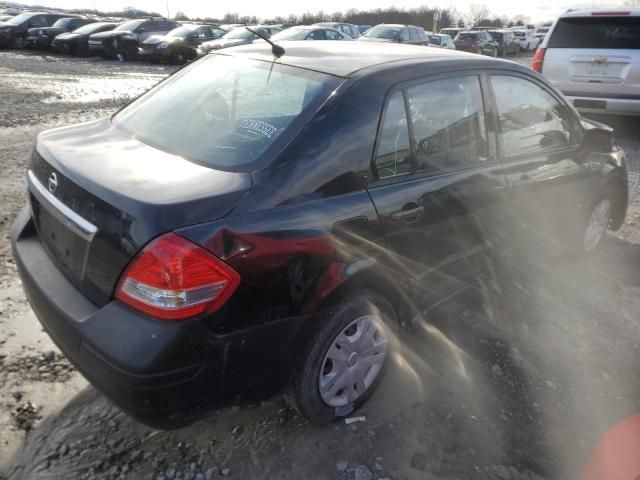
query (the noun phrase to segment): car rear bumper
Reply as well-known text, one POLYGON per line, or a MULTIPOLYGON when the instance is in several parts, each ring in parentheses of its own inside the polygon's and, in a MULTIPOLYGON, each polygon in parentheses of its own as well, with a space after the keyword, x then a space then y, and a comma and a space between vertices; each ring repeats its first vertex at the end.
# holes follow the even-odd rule
POLYGON ((138 58, 150 61, 159 61, 166 60, 170 57, 169 48, 159 50, 154 47, 149 49, 143 48, 138 48, 138 58))
POLYGON ((62 351, 90 383, 121 408, 140 421, 159 428, 170 428, 188 423, 215 406, 222 406, 239 397, 259 398, 276 393, 287 382, 295 351, 291 333, 318 319, 300 317, 229 334, 216 334, 200 320, 178 322, 160 321, 138 314, 115 300, 100 308, 93 304, 76 289, 56 267, 41 244, 31 218, 29 209, 25 208, 14 223, 11 239, 13 253, 24 290, 40 323, 62 351))
POLYGON ((634 116, 640 116, 640 95, 627 98, 617 98, 614 96, 592 96, 571 92, 566 92, 565 96, 581 113, 607 115, 634 116))
POLYGON ((88 49, 91 54, 98 55, 102 55, 107 53, 107 51, 103 43, 102 42, 98 43, 93 43, 89 42, 88 45, 88 49))
POLYGON ((28 37, 27 38, 27 46, 30 48, 48 48, 50 45, 50 40, 48 37, 36 36, 30 36, 28 37))

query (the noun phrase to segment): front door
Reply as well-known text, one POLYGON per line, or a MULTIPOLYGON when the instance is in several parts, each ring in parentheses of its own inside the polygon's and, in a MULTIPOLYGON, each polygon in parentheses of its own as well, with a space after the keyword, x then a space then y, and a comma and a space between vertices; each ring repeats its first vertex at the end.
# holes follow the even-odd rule
POLYGON ((479 74, 466 74, 458 76, 434 79, 407 86, 392 93, 387 102, 381 126, 374 164, 377 180, 369 185, 368 190, 378 212, 390 253, 389 261, 407 287, 420 311, 437 301, 465 290, 476 273, 486 262, 488 249, 499 237, 499 226, 505 193, 505 179, 496 155, 494 128, 489 128, 483 93, 483 77, 479 74))

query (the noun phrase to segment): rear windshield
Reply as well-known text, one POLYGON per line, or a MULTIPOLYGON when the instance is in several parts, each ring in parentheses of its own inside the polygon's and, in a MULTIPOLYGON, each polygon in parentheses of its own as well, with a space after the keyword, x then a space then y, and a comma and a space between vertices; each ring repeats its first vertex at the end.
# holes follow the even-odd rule
POLYGON ((553 48, 564 48, 615 49, 640 49, 640 17, 579 17, 575 18, 564 18, 559 20, 551 35, 548 47, 553 48))
POLYGON ((471 40, 476 39, 478 38, 478 34, 470 33, 460 33, 459 35, 458 33, 457 39, 462 40, 471 40))
POLYGON ((120 25, 115 28, 114 30, 119 31, 132 31, 139 27, 141 24, 145 22, 145 20, 129 20, 131 21, 127 21, 120 25))
POLYGON ((92 33, 101 29, 111 24, 105 23, 93 23, 81 27, 75 30, 74 33, 81 34, 87 34, 92 33))
POLYGON ((250 172, 265 164, 290 140, 297 130, 340 83, 340 78, 321 73, 284 65, 219 54, 207 56, 176 74, 115 115, 113 121, 144 142, 163 150, 175 153, 198 163, 222 170, 250 172))
POLYGON ((503 36, 503 33, 499 32, 495 32, 491 31, 492 32, 489 32, 492 37, 493 38, 497 40, 502 40, 503 36))
POLYGON ((382 25, 378 25, 369 30, 365 35, 367 37, 371 37, 387 39, 396 39, 401 29, 402 28, 396 27, 390 27, 382 25))

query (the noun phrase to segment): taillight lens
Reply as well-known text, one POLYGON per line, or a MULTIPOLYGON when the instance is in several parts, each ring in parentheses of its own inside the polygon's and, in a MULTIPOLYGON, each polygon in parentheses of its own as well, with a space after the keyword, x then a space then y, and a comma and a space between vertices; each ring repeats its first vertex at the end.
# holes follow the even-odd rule
POLYGON ((543 64, 545 56, 546 50, 545 48, 538 48, 534 56, 531 67, 532 69, 533 70, 537 72, 542 73, 543 64))
POLYGON ((173 320, 183 319, 207 312, 212 312, 220 308, 236 289, 240 281, 238 273, 225 263, 203 248, 176 234, 169 233, 152 241, 140 252, 123 273, 116 290, 115 298, 135 309, 160 319, 173 320))

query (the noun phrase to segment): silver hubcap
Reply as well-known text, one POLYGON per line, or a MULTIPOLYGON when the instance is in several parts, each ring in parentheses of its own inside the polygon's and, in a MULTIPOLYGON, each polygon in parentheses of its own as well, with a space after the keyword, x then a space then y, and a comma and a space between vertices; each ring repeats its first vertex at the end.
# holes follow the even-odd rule
POLYGON ((602 239, 608 227, 610 218, 611 205, 609 199, 602 199, 595 207, 587 223, 584 239, 584 247, 585 251, 590 252, 596 248, 602 239))
POLYGON ((333 342, 324 359, 319 378, 319 389, 321 397, 326 404, 332 407, 340 407, 355 402, 374 382, 381 370, 386 356, 388 345, 388 339, 384 330, 382 321, 374 315, 366 315, 355 320, 340 332, 333 342))

